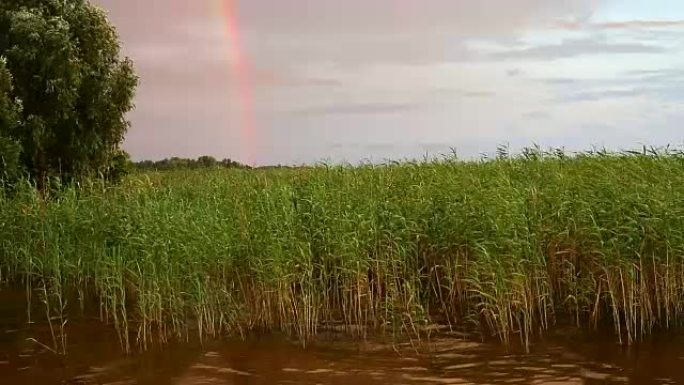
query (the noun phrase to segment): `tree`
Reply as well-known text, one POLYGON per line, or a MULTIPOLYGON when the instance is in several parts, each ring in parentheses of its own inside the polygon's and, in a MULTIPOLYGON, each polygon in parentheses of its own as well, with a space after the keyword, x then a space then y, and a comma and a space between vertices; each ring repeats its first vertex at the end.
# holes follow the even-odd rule
POLYGON ((218 162, 214 157, 205 155, 198 158, 197 161, 199 167, 208 168, 215 167, 219 163, 218 162))
POLYGON ((119 150, 112 158, 112 160, 105 174, 105 178, 110 181, 117 182, 121 180, 125 176, 129 174, 134 170, 134 166, 129 154, 123 150, 119 150))
POLYGON ((12 138, 21 145, 20 161, 40 185, 49 177, 57 176, 65 180, 72 180, 99 173, 105 174, 120 151, 120 145, 129 126, 125 116, 133 107, 133 99, 138 80, 130 60, 119 55, 120 47, 117 35, 103 11, 84 0, 3 0, 0 4, 0 56, 6 57, 6 69, 10 72, 13 85, 7 97, 20 102, 18 125, 0 126, 0 137, 12 138))
POLYGON ((22 171, 20 159, 21 153, 21 146, 17 140, 6 135, 6 133, 13 132, 19 124, 19 118, 21 107, 19 103, 12 98, 12 79, 11 75, 6 67, 6 61, 0 56, 0 180, 9 181, 16 179, 22 171))
POLYGON ((195 159, 183 158, 175 157, 158 161, 146 160, 134 163, 133 167, 138 170, 144 171, 149 170, 176 170, 187 169, 210 168, 222 167, 223 168, 250 168, 250 167, 228 159, 224 159, 220 162, 214 157, 205 155, 195 159))

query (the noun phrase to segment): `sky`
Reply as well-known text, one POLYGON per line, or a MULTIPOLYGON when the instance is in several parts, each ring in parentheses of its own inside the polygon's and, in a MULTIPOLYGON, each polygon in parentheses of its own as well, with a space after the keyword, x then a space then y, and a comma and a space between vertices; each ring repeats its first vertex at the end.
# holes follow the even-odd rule
POLYGON ((107 11, 122 40, 123 52, 134 60, 140 79, 135 110, 129 114, 132 125, 123 147, 137 160, 172 157, 195 157, 206 154, 256 165, 378 161, 439 156, 453 151, 465 159, 496 151, 497 145, 508 144, 513 149, 534 144, 577 151, 597 146, 617 150, 652 145, 682 145, 684 136, 684 0, 172 0, 94 0, 107 11))

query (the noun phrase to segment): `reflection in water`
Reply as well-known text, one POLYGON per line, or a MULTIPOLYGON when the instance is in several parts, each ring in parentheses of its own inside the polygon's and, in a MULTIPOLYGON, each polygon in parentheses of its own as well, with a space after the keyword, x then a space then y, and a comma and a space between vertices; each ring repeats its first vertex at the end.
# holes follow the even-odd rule
POLYGON ((292 384, 594 384, 671 384, 684 383, 684 343, 684 339, 664 336, 628 349, 619 347, 610 339, 563 338, 564 332, 536 343, 530 353, 511 351, 495 344, 469 342, 446 334, 423 343, 416 352, 409 344, 390 347, 369 342, 357 343, 330 338, 308 348, 274 337, 265 337, 242 341, 229 340, 202 346, 191 344, 172 344, 165 348, 127 356, 122 354, 116 334, 93 318, 72 319, 68 327, 69 356, 57 356, 48 350, 50 335, 47 326, 39 323, 28 327, 21 307, 9 308, 13 305, 0 299, 0 384, 22 385, 27 384, 187 385, 292 384))

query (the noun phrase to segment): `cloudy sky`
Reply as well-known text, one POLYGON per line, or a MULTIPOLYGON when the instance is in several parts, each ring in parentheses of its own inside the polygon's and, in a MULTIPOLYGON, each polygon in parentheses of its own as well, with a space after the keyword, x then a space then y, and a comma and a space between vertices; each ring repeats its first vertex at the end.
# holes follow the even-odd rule
POLYGON ((193 157, 206 154, 259 164, 398 159, 448 153, 453 147, 462 158, 494 151, 498 144, 508 143, 514 148, 535 143, 583 150, 595 145, 618 149, 647 145, 682 144, 684 134, 684 0, 138 0, 94 0, 106 9, 120 33, 126 54, 133 58, 142 79, 125 148, 137 159, 155 159, 173 156, 193 157))

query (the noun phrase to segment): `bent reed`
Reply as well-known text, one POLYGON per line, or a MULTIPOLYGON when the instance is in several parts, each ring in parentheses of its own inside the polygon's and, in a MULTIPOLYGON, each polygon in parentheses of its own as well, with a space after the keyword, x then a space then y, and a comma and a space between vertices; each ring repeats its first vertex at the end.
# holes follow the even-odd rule
POLYGON ((130 175, 124 183, 114 187, 97 184, 68 188, 48 200, 28 185, 0 195, 0 270, 3 281, 26 284, 27 299, 42 302, 57 345, 63 345, 58 332, 66 323, 66 307, 79 305, 65 300, 71 290, 78 293, 83 305, 89 293, 99 300, 102 318, 116 326, 125 349, 175 338, 211 338, 232 333, 246 334, 255 331, 279 331, 308 341, 329 325, 345 326, 351 334, 374 330, 419 336, 424 327, 435 323, 454 326, 473 325, 499 336, 505 344, 515 337, 528 344, 530 338, 552 326, 558 319, 571 317, 580 326, 593 327, 609 321, 622 343, 630 343, 658 329, 679 326, 684 318, 684 155, 675 153, 623 154, 590 153, 573 156, 528 151, 515 158, 502 153, 495 161, 464 162, 455 159, 375 165, 258 170, 218 170, 156 172, 130 175))

